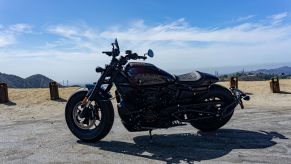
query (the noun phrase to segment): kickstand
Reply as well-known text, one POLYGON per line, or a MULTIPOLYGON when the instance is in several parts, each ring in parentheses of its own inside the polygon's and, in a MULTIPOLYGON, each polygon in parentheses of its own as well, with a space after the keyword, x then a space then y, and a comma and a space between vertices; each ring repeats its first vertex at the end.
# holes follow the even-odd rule
POLYGON ((150 142, 151 144, 153 142, 152 131, 153 130, 149 130, 150 142))

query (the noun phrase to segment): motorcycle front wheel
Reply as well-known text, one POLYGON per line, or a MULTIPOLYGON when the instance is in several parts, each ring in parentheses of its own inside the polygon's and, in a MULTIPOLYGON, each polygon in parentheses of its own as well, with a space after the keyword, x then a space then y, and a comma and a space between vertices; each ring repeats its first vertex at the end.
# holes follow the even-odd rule
POLYGON ((99 104, 95 101, 88 107, 91 108, 92 114, 91 112, 92 117, 90 118, 81 118, 80 115, 83 109, 84 109, 81 105, 81 103, 87 92, 77 92, 71 97, 66 106, 65 113, 66 122, 68 127, 73 134, 78 138, 83 141, 88 142, 96 142, 104 138, 110 131, 112 127, 114 120, 114 113, 112 105, 110 101, 102 101, 99 103, 103 103, 104 104, 99 104))
MULTIPOLYGON (((209 92, 204 95, 201 99, 200 101, 204 102, 208 102, 213 101, 221 102, 214 105, 210 108, 204 110, 211 112, 217 112, 220 110, 224 110, 224 108, 230 105, 234 100, 234 98, 230 91, 226 88, 215 84, 210 88, 209 92)), ((227 116, 225 117, 213 117, 205 119, 198 120, 196 121, 190 122, 191 125, 197 129, 203 132, 209 132, 214 131, 220 128, 226 124, 231 118, 233 114, 234 108, 237 106, 236 105, 230 106, 227 110, 229 111, 227 116)))

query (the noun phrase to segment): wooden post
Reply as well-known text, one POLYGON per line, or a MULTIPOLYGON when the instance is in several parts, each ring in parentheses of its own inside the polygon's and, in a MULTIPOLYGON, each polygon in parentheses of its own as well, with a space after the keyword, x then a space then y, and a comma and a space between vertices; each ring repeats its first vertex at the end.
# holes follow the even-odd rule
POLYGON ((273 93, 280 93, 280 90, 279 79, 276 77, 272 78, 271 77, 270 84, 270 88, 273 93))
POLYGON ((230 80, 230 87, 233 88, 238 88, 238 77, 231 77, 230 80))
POLYGON ((49 85, 50 92, 50 96, 51 100, 55 100, 59 99, 58 84, 55 82, 50 82, 49 85))
POLYGON ((5 103, 9 101, 8 94, 8 88, 6 83, 0 83, 0 103, 5 103))

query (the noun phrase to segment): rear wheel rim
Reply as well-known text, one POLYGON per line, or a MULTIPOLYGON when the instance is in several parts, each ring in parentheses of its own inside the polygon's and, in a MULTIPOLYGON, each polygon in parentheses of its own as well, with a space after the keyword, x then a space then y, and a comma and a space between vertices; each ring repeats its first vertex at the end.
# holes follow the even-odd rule
POLYGON ((215 114, 216 112, 215 117, 220 117, 222 110, 224 110, 224 109, 228 103, 226 101, 223 97, 219 96, 209 96, 211 97, 206 97, 204 100, 204 102, 218 102, 212 105, 208 106, 206 110, 210 112, 215 112, 215 114))

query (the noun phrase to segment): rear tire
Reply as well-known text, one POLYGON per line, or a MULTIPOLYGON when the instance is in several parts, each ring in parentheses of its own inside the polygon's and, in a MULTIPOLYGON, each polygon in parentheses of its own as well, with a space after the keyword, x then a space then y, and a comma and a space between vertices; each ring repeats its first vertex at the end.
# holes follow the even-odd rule
MULTIPOLYGON (((223 118, 220 118, 214 117, 207 119, 203 120, 199 120, 191 122, 190 124, 194 127, 198 129, 203 132, 209 132, 214 131, 220 128, 226 124, 231 118, 233 114, 234 109, 236 106, 237 105, 232 105, 228 110, 232 112, 227 116, 223 118)), ((212 86, 211 87, 209 93, 205 94, 201 99, 201 101, 203 101, 211 97, 217 97, 222 100, 225 104, 220 108, 222 108, 231 104, 234 100, 232 93, 226 88, 216 84, 212 86)))
POLYGON ((114 111, 111 103, 110 100, 106 101, 100 101, 100 104, 97 104, 100 106, 101 118, 99 123, 97 127, 94 122, 95 129, 84 129, 77 125, 75 120, 74 119, 74 112, 76 105, 77 105, 83 100, 87 93, 87 91, 82 91, 80 92, 76 92, 69 100, 66 106, 65 113, 66 122, 68 127, 73 134, 78 138, 83 141, 88 142, 96 142, 104 138, 110 131, 112 127, 114 120, 114 111))

